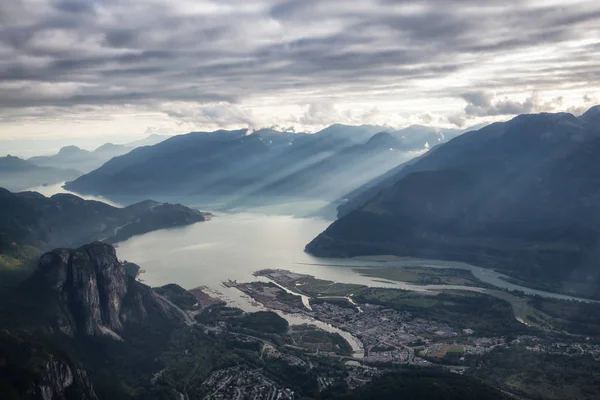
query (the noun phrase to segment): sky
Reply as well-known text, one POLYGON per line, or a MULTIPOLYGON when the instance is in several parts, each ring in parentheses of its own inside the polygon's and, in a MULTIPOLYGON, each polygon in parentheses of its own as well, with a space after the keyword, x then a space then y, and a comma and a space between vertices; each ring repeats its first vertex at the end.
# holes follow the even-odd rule
POLYGON ((521 113, 566 111, 578 114, 600 102, 600 2, 596 0, 436 0, 414 1, 392 0, 176 0, 0 0, 0 149, 33 152, 70 143, 93 146, 109 141, 122 143, 155 133, 170 135, 202 130, 273 127, 313 132, 333 123, 387 125, 400 128, 412 124, 455 127, 508 118, 521 113))

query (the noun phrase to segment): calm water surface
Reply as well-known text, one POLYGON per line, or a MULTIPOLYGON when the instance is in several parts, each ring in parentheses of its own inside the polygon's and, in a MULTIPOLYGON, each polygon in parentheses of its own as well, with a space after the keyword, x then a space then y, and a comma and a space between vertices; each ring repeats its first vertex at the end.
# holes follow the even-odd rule
POLYGON ((240 298, 238 290, 224 288, 220 283, 230 279, 241 281, 258 280, 251 274, 258 270, 268 268, 290 270, 337 282, 363 284, 375 287, 389 287, 420 291, 448 289, 483 290, 478 288, 450 285, 417 285, 401 282, 387 282, 361 275, 351 268, 375 266, 379 267, 434 266, 468 269, 479 279, 500 288, 560 299, 588 301, 570 296, 536 290, 513 284, 503 280, 503 275, 494 271, 458 262, 406 258, 389 261, 377 261, 360 259, 327 259, 314 257, 302 251, 306 244, 328 227, 331 221, 315 218, 297 218, 286 216, 269 216, 253 214, 219 214, 211 221, 175 229, 156 231, 119 243, 117 251, 120 258, 137 263, 147 272, 141 278, 152 287, 170 283, 176 283, 188 289, 203 285, 229 296, 240 298))
MULTIPOLYGON (((267 268, 281 268, 314 275, 327 279, 341 280, 346 272, 354 276, 356 280, 366 283, 370 280, 342 267, 313 265, 319 261, 303 252, 304 245, 328 226, 329 221, 318 219, 306 219, 283 216, 269 216, 246 214, 219 215, 209 222, 195 224, 187 227, 158 231, 132 238, 117 245, 118 258, 138 263, 146 272, 142 276, 143 282, 153 287, 174 282, 188 289, 203 285, 219 293, 220 297, 247 311, 256 311, 266 309, 255 303, 246 295, 234 288, 226 288, 220 283, 230 279, 241 281, 266 280, 252 275, 257 270, 267 268)), ((330 325, 300 314, 278 313, 292 324, 312 324, 331 332, 338 332, 352 345, 355 358, 362 358, 364 351, 361 342, 353 336, 330 325)))

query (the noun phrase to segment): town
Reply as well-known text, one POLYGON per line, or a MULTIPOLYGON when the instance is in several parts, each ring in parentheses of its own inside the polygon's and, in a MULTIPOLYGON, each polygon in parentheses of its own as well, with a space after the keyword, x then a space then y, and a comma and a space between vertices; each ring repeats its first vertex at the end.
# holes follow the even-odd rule
MULTIPOLYGON (((529 352, 574 357, 588 357, 600 362, 600 345, 583 337, 571 336, 558 340, 555 336, 526 334, 506 335, 482 332, 474 326, 438 320, 407 309, 395 309, 381 301, 377 304, 364 301, 367 290, 357 285, 324 281, 310 276, 282 270, 265 270, 254 273, 267 281, 245 282, 227 281, 226 286, 238 289, 267 310, 272 310, 273 318, 292 316, 307 320, 303 325, 293 324, 279 332, 265 330, 271 323, 265 322, 251 328, 238 325, 244 313, 214 299, 204 305, 195 304, 213 318, 208 322, 202 320, 203 311, 187 310, 206 332, 239 343, 242 347, 254 345, 262 362, 281 363, 305 371, 318 371, 316 378, 320 391, 343 381, 350 388, 356 388, 366 384, 387 371, 402 367, 436 367, 460 374, 465 373, 475 360, 499 350, 518 349, 529 352), (310 321, 332 327, 345 334, 344 338, 333 331, 324 330, 310 321), (354 346, 348 344, 349 337, 355 341, 354 346), (338 366, 328 370, 329 364, 338 366)), ((271 375, 260 368, 237 366, 214 371, 202 386, 209 399, 294 399, 294 392, 291 388, 278 385, 271 375)), ((192 291, 197 301, 210 297, 200 287, 192 291)), ((369 294, 374 291, 377 301, 391 292, 369 288, 369 294)), ((521 329, 530 329, 523 324, 521 329)))

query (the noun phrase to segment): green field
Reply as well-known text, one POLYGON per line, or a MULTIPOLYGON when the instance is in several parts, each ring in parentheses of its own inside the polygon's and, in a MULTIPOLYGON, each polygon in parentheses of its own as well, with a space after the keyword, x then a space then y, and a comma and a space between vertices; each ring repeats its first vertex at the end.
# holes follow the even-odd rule
POLYGON ((309 325, 302 325, 298 326, 295 326, 289 331, 294 345, 300 346, 312 351, 334 352, 339 354, 348 355, 352 354, 352 348, 346 340, 337 333, 330 333, 309 325))
POLYGON ((354 270, 364 276, 392 281, 406 282, 421 285, 453 285, 483 287, 485 284, 474 277, 470 271, 458 269, 444 268, 418 267, 382 267, 378 268, 363 268, 354 270))
POLYGON ((331 281, 318 279, 311 276, 309 276, 296 280, 293 289, 301 291, 307 295, 316 297, 323 296, 346 296, 355 295, 368 288, 364 285, 339 283, 331 281))

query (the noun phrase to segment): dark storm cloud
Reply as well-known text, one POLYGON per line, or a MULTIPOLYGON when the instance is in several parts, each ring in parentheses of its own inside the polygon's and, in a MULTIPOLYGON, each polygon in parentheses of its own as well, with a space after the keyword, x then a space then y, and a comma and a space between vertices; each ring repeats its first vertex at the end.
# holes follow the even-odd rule
POLYGON ((471 92, 457 84, 422 90, 437 96, 461 98, 467 101, 466 116, 502 115, 530 110, 530 104, 509 100, 493 100, 488 93, 503 88, 508 91, 527 85, 542 90, 552 87, 557 80, 583 86, 590 80, 598 78, 598 41, 569 47, 561 44, 600 36, 600 3, 591 0, 565 5, 548 6, 538 1, 460 1, 440 0, 418 1, 367 0, 361 1, 309 0, 286 1, 250 0, 193 1, 91 0, 16 0, 0 3, 0 107, 53 106, 154 103, 168 101, 237 101, 243 98, 275 95, 301 89, 310 91, 316 96, 331 94, 359 99, 385 86, 400 93, 410 92, 422 81, 445 79, 462 71, 473 71, 473 82, 481 92, 471 92), (509 63, 504 71, 497 68, 498 58, 519 52, 534 51, 543 46, 556 46, 557 55, 509 63), (493 74, 495 79, 476 78, 493 74))

